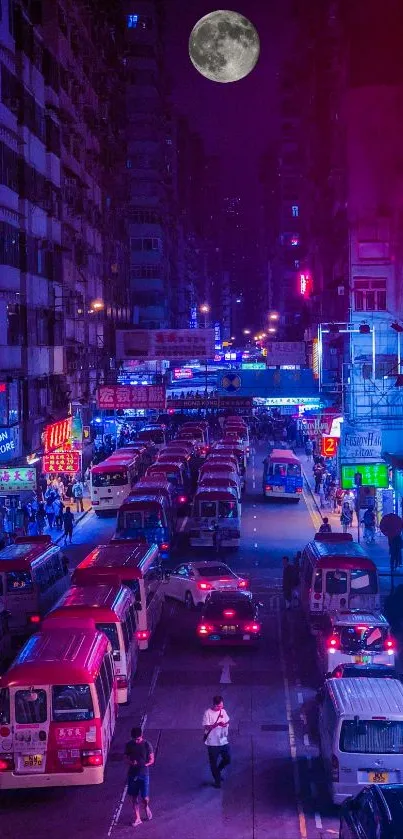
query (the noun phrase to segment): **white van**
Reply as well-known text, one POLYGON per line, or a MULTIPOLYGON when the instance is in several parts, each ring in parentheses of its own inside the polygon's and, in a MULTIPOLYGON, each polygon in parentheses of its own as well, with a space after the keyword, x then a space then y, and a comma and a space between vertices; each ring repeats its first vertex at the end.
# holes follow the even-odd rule
POLYGON ((367 784, 403 784, 403 685, 397 679, 367 678, 334 678, 327 681, 321 694, 319 710, 319 730, 322 759, 333 802, 340 805, 348 796, 354 796, 367 784))
POLYGON ((356 611, 351 611, 325 615, 321 629, 317 637, 317 653, 319 669, 323 675, 330 675, 339 665, 346 664, 376 665, 381 664, 393 667, 395 663, 396 644, 391 635, 389 623, 382 614, 356 611))

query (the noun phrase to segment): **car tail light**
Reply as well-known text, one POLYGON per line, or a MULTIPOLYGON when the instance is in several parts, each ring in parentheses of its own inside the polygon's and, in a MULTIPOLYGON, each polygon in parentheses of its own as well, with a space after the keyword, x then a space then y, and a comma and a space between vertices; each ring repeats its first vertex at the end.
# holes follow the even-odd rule
POLYGON ((116 685, 118 689, 127 689, 128 687, 128 680, 126 676, 118 676, 116 680, 116 685))
POLYGON ((265 489, 267 490, 265 491, 271 491, 272 489, 272 488, 270 485, 266 485, 265 489))
POLYGON ((187 502, 187 497, 184 495, 180 496, 179 495, 178 502, 182 504, 183 504, 187 502))
POLYGON ((339 763, 338 758, 334 755, 332 755, 331 762, 331 773, 332 781, 334 782, 338 782, 339 780, 339 763))
POLYGON ((321 594, 319 593, 315 593, 314 596, 314 600, 320 600, 321 598, 321 594))
POLYGON ((335 678, 342 678, 343 674, 343 673, 341 669, 342 668, 338 668, 333 672, 332 676, 335 678))
POLYGON ((297 487, 296 489, 297 493, 300 493, 301 495, 302 491, 302 487, 297 487))
POLYGON ((334 653, 338 647, 339 645, 339 641, 337 637, 338 636, 331 636, 328 642, 328 652, 334 653))
POLYGON ((198 634, 201 635, 206 635, 208 634, 214 630, 214 626, 207 624, 199 624, 197 630, 198 634))
POLYGON ((82 751, 81 758, 82 766, 93 767, 103 766, 103 759, 102 750, 87 750, 82 751))
POLYGON ((2 754, 0 757, 0 772, 7 771, 12 771, 14 768, 14 762, 13 755, 11 754, 2 754))
POLYGON ((235 610, 231 609, 227 609, 223 611, 223 616, 226 617, 235 617, 235 610))
POLYGON ((163 542, 165 543, 161 543, 160 548, 163 551, 168 551, 170 546, 169 543, 163 542))
POLYGON ((35 625, 40 623, 41 619, 40 615, 34 614, 29 616, 29 623, 34 624, 36 624, 35 625))
POLYGON ((203 591, 212 590, 213 588, 212 584, 211 584, 207 582, 199 582, 198 581, 197 586, 198 589, 203 591))
POLYGON ((385 641, 385 648, 387 652, 389 655, 393 655, 395 651, 395 643, 393 639, 390 638, 385 641))
POLYGON ((238 583, 238 588, 243 589, 248 588, 249 583, 248 582, 248 581, 244 579, 240 579, 238 583))
POLYGON ((149 640, 151 634, 149 630, 137 630, 136 633, 136 639, 140 641, 149 640))
POLYGON ((11 732, 10 728, 7 726, 1 726, 0 729, 0 737, 5 738, 9 736, 10 736, 11 732))
POLYGON ((259 623, 251 623, 249 624, 245 624, 244 629, 244 631, 253 633, 257 633, 260 632, 261 627, 259 623))

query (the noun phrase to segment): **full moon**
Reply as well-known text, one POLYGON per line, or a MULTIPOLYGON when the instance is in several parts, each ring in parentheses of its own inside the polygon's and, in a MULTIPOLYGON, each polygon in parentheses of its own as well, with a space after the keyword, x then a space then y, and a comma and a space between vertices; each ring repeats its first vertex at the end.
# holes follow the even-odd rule
POLYGON ((216 82, 225 83, 237 81, 248 75, 254 68, 258 60, 260 49, 259 37, 256 29, 250 21, 237 12, 225 10, 217 10, 201 18, 194 27, 189 37, 189 56, 196 69, 205 77, 216 82))

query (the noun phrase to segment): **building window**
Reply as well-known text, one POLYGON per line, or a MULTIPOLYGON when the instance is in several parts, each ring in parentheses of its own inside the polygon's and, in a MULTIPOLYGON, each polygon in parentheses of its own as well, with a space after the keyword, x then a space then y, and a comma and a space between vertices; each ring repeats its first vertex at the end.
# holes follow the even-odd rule
POLYGON ((158 265, 139 265, 131 268, 130 277, 131 280, 140 279, 160 279, 162 275, 162 266, 158 265))
POLYGON ((386 310, 386 280, 380 279, 361 279, 354 281, 354 305, 355 311, 382 311, 386 310))
POLYGON ((148 209, 142 209, 134 209, 130 214, 130 221, 135 224, 157 224, 161 222, 159 211, 148 209))
POLYGON ((136 14, 127 14, 127 29, 136 28, 146 30, 151 30, 153 27, 153 21, 151 17, 146 15, 136 14))
POLYGON ((136 14, 128 14, 127 17, 127 28, 137 28, 139 16, 136 14))
POLYGON ((156 237, 152 237, 140 238, 134 237, 136 238, 131 238, 130 242, 131 250, 134 251, 161 251, 161 240, 156 237))
POLYGON ((292 205, 291 209, 292 213, 292 217, 297 218, 299 215, 299 206, 297 205, 292 205))

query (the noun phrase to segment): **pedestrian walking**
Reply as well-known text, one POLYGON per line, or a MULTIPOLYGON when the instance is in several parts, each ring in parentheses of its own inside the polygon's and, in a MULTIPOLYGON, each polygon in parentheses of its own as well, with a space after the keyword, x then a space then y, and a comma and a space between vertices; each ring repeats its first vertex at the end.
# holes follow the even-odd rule
POLYGON ((73 484, 72 491, 72 495, 75 501, 76 505, 76 512, 84 512, 83 500, 84 490, 83 484, 80 480, 76 480, 73 484))
POLYGON ((323 522, 319 529, 319 533, 331 533, 332 529, 328 519, 328 517, 323 517, 323 522))
POLYGON ((305 443, 305 451, 308 462, 312 461, 313 448, 312 441, 308 438, 305 443))
POLYGON ((49 528, 52 529, 54 520, 54 509, 53 505, 54 501, 54 497, 53 492, 51 497, 50 495, 46 501, 45 508, 45 512, 47 517, 48 523, 49 528))
POLYGON ((321 466, 318 464, 316 464, 313 471, 315 483, 315 487, 314 490, 316 494, 319 494, 322 483, 323 474, 321 466))
POLYGON ((335 497, 335 510, 336 512, 336 509, 339 514, 341 513, 342 504, 344 493, 343 489, 340 486, 336 488, 335 497))
POLYGON ((282 585, 285 604, 286 610, 291 608, 293 588, 294 588, 295 576, 294 568, 290 563, 288 556, 283 556, 283 581, 282 585))
POLYGON ((58 496, 53 503, 53 506, 55 518, 55 525, 57 529, 61 530, 63 526, 63 518, 64 504, 62 498, 58 496))
POLYGON ((66 509, 63 515, 64 539, 64 543, 67 544, 67 540, 69 537, 69 541, 71 545, 72 539, 73 530, 74 522, 74 516, 71 511, 70 507, 66 507, 66 509))
POLYGON ((402 548, 403 544, 401 532, 392 538, 388 538, 391 567, 394 570, 402 565, 402 548))
POLYGON ((298 551, 294 559, 291 567, 293 572, 292 591, 292 595, 291 604, 292 608, 299 606, 300 598, 300 573, 301 551, 298 551))
POLYGON ((374 510, 371 508, 366 509, 361 523, 364 525, 364 537, 367 542, 374 542, 375 540, 376 520, 374 510))
POLYGON ((351 508, 348 501, 343 502, 341 514, 340 519, 343 529, 343 533, 346 533, 352 524, 353 516, 351 508))
POLYGON ((38 510, 36 514, 36 520, 38 528, 39 535, 42 535, 45 526, 46 520, 45 506, 43 502, 40 502, 39 505, 38 510))
POLYGON ((153 765, 155 760, 153 746, 143 736, 142 730, 140 726, 131 728, 131 738, 127 743, 125 749, 125 755, 129 764, 127 783, 127 793, 132 799, 134 814, 134 819, 132 826, 138 826, 142 824, 140 813, 140 798, 144 806, 146 818, 149 822, 152 818, 152 813, 149 804, 149 767, 153 765))
POLYGON ((322 481, 319 486, 319 505, 321 510, 325 508, 327 503, 326 500, 325 488, 323 482, 324 481, 322 481))
POLYGON ((214 782, 214 788, 221 788, 223 770, 231 763, 231 759, 228 741, 228 730, 230 718, 224 708, 223 696, 217 695, 213 697, 212 706, 204 712, 202 725, 204 730, 203 740, 207 747, 210 767, 214 782))

